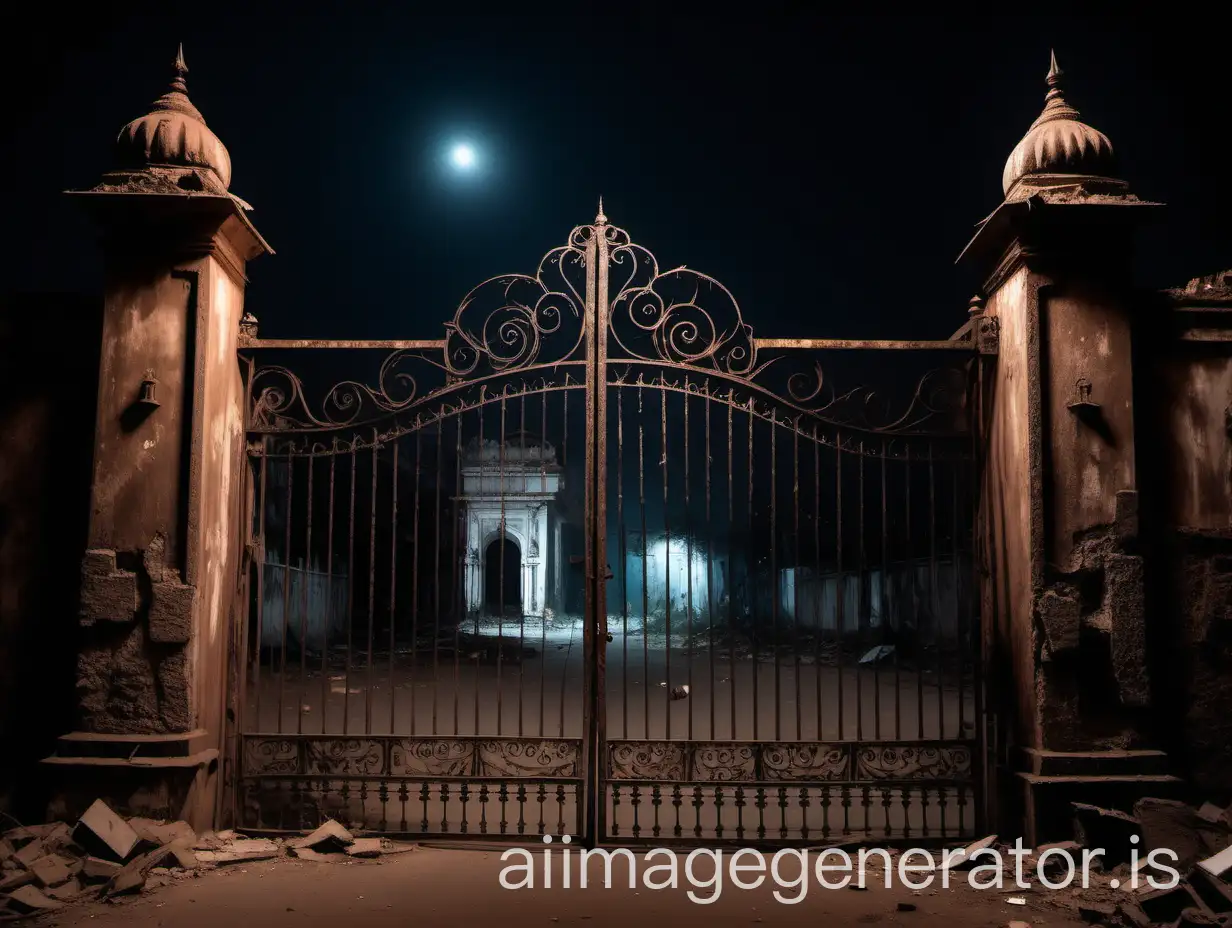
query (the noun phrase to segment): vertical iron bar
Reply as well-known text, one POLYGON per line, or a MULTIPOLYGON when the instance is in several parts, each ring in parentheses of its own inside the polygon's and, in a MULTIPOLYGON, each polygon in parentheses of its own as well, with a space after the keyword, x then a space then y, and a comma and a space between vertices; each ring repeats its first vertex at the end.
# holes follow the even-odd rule
POLYGON ((736 683, 736 644, 734 574, 735 552, 734 507, 734 473, 733 396, 729 390, 725 404, 727 415, 727 465, 728 533, 727 576, 728 620, 727 625, 729 651, 729 687, 731 722, 731 732, 730 737, 734 740, 740 737, 737 730, 736 683))
POLYGON ((865 444, 862 438, 859 443, 857 483, 858 497, 857 524, 858 542, 857 555, 858 559, 856 596, 857 642, 857 663, 855 669, 856 694, 857 740, 863 740, 863 676, 859 662, 859 655, 866 645, 866 632, 865 614, 868 609, 865 593, 866 574, 865 511, 865 444))
POLYGON ((684 409, 684 501, 685 505, 684 526, 684 535, 686 554, 686 632, 684 653, 687 667, 686 682, 689 688, 690 698, 686 701, 687 719, 687 731, 689 740, 693 739, 693 708, 694 702, 692 638, 693 588, 693 570, 691 524, 689 507, 690 501, 689 479, 690 475, 689 456, 689 382, 686 375, 683 397, 684 409))
POLYGON ((621 689, 622 699, 622 738, 628 739, 629 712, 628 673, 628 621, 629 617, 627 579, 626 530, 624 518, 623 493, 623 388, 616 389, 617 404, 617 519, 619 527, 620 539, 618 552, 622 594, 622 621, 623 625, 621 689))
POLYGON ((300 682, 299 703, 297 707, 297 733, 303 734, 303 715, 307 686, 307 622, 309 601, 308 592, 309 580, 311 573, 314 468, 315 462, 315 451, 310 449, 307 459, 308 467, 307 508, 304 569, 302 577, 302 584, 300 638, 300 682))
POLYGON ((355 572, 354 549, 357 462, 357 444, 352 438, 351 447, 350 501, 348 540, 348 594, 347 617, 347 635, 343 695, 343 734, 349 733, 349 715, 350 673, 352 663, 355 572))
POLYGON ((800 540, 799 513, 800 509, 799 488, 799 452, 800 420, 798 416, 793 423, 793 494, 792 511, 793 517, 792 554, 794 593, 793 599, 792 634, 792 647, 794 659, 794 701, 796 724, 796 740, 803 740, 800 692, 801 684, 801 666, 799 645, 800 577, 800 540))
MULTIPOLYGON (((522 550, 519 586, 520 594, 519 615, 518 703, 518 734, 520 738, 524 733, 523 721, 524 711, 524 679, 525 661, 522 656, 525 652, 525 625, 526 599, 528 592, 533 596, 534 592, 534 585, 528 582, 530 550, 522 550)), ((525 440, 526 431, 525 410, 526 399, 524 391, 520 398, 519 432, 520 456, 519 466, 520 484, 517 492, 524 497, 528 494, 529 488, 526 467, 527 462, 525 440)), ((536 521, 527 526, 527 547, 537 533, 538 511, 532 508, 530 517, 536 521)))
MULTIPOLYGON (((885 644, 887 639, 892 637, 894 630, 892 626, 889 589, 891 562, 888 539, 887 510, 887 471, 888 441, 884 436, 881 441, 880 490, 881 568, 880 598, 881 600, 879 644, 885 644)), ((875 678, 875 739, 881 740, 881 679, 880 660, 874 664, 875 678)), ((896 647, 894 655, 895 675, 895 728, 897 734, 898 703, 899 697, 898 674, 898 656, 896 647)))
POLYGON ((333 581, 334 529, 335 502, 336 462, 339 442, 334 437, 329 454, 330 468, 326 563, 326 592, 327 610, 321 658, 322 696, 321 733, 327 733, 327 716, 330 690, 328 656, 330 648, 329 633, 334 611, 333 581))
MULTIPOLYGON (((563 473, 567 468, 568 425, 569 421, 568 410, 569 390, 565 389, 563 393, 562 405, 563 425, 563 432, 560 464, 563 473)), ((567 657, 565 666, 562 670, 561 679, 559 723, 559 735, 563 738, 565 731, 566 689, 569 669, 567 657)), ((572 634, 570 640, 571 646, 567 653, 571 658, 572 652, 572 634)), ((579 804, 585 809, 584 802, 579 804)), ((584 616, 584 625, 586 620, 584 616)))
POLYGON ((842 434, 837 434, 836 439, 836 599, 837 675, 838 686, 837 701, 839 740, 843 740, 845 731, 844 688, 843 664, 845 659, 844 633, 845 629, 845 594, 846 586, 843 565, 843 540, 842 523, 843 501, 842 468, 843 459, 842 434))
POLYGON ((287 476, 285 544, 283 556, 283 576, 284 580, 279 683, 277 732, 281 733, 283 729, 285 690, 287 667, 288 629, 290 618, 290 594, 292 582, 291 566, 292 556, 291 552, 293 517, 293 486, 294 456, 289 451, 286 457, 287 467, 287 476))
MULTIPOLYGON (((479 736, 481 728, 480 695, 481 661, 479 648, 480 628, 480 614, 483 610, 487 581, 487 566, 486 547, 481 534, 482 524, 476 526, 476 537, 478 541, 478 549, 475 553, 476 561, 472 582, 481 587, 474 590, 474 644, 476 648, 473 657, 475 707, 474 716, 474 735, 479 736)), ((484 413, 484 405, 480 403, 477 410, 478 429, 477 434, 477 461, 478 481, 481 489, 484 485, 484 466, 482 454, 485 442, 484 413)))
POLYGON ((919 615, 917 591, 917 576, 915 550, 911 526, 911 491, 912 487, 911 454, 911 445, 907 444, 905 451, 906 491, 905 496, 905 530, 908 549, 906 564, 910 579, 910 598, 914 640, 912 650, 915 656, 917 688, 917 738, 924 739, 923 647, 919 627, 919 615))
POLYGON ((393 442, 392 465, 390 559, 389 627, 389 679, 390 701, 390 735, 396 733, 396 595, 398 527, 399 442, 396 438, 393 442))
POLYGON ((964 737, 965 719, 965 695, 966 673, 965 667, 966 649, 964 645, 965 634, 969 631, 967 620, 967 597, 971 594, 963 580, 965 563, 961 553, 959 529, 960 524, 959 509, 959 472, 961 461, 954 463, 951 468, 952 498, 951 504, 952 562, 955 579, 955 597, 957 612, 956 618, 957 682, 958 705, 957 710, 957 729, 959 738, 964 737))
POLYGON ((672 706, 672 692, 671 657, 672 641, 671 618, 671 537, 668 494, 669 490, 668 451, 666 420, 666 409, 668 394, 665 373, 661 372, 659 388, 661 412, 661 464, 663 487, 664 558, 665 580, 665 624, 666 638, 665 667, 666 685, 664 695, 666 738, 671 740, 672 706))
POLYGON ((460 659, 463 606, 459 570, 462 552, 460 508, 462 504, 463 487, 462 474, 463 442, 462 438, 463 418, 460 410, 455 416, 455 476, 454 495, 450 509, 453 539, 452 565, 452 620, 454 627, 454 678, 453 735, 460 735, 460 659))
POLYGON ((500 502, 498 566, 497 611, 498 625, 496 671, 496 734, 503 734, 503 656, 504 648, 503 635, 505 604, 505 550, 507 526, 506 521, 505 488, 505 475, 506 469, 505 450, 507 415, 507 401, 503 394, 500 403, 500 425, 498 449, 499 461, 499 492, 500 502))
POLYGON ((411 654, 409 678, 410 706, 411 715, 410 734, 415 735, 417 726, 417 712, 416 701, 418 650, 418 621, 420 608, 419 577, 422 550, 420 542, 420 494, 422 451, 422 428, 415 428, 415 462, 413 504, 413 520, 412 531, 414 540, 412 570, 412 611, 411 654))
POLYGON ((374 438, 372 448, 372 480, 370 514, 369 591, 368 609, 367 664, 365 687, 365 734, 371 734, 372 706, 374 664, 373 659, 374 637, 376 558, 376 518, 378 475, 378 448, 377 437, 374 429, 374 438))
POLYGON ((943 688, 944 683, 943 642, 942 638, 940 601, 937 587, 938 579, 937 562, 935 473, 933 443, 930 438, 927 447, 928 453, 929 503, 929 531, 930 613, 933 624, 933 639, 936 650, 937 674, 936 684, 938 725, 937 737, 944 740, 945 734, 943 688))
POLYGON ((441 509, 444 429, 439 426, 436 430, 434 480, 434 534, 433 548, 434 554, 432 592, 434 617, 433 658, 433 734, 438 733, 438 716, 440 677, 439 650, 441 634, 441 509))
MULTIPOLYGON (((554 587, 558 579, 551 565, 558 562, 559 554, 553 545, 551 557, 545 557, 544 578, 545 592, 541 625, 541 644, 540 653, 545 662, 547 651, 546 630, 548 615, 546 601, 548 594, 548 576, 552 577, 554 587)), ((540 442, 540 490, 546 500, 547 489, 546 482, 547 420, 547 408, 549 392, 540 393, 541 417, 540 442)), ((539 736, 544 736, 546 663, 540 664, 539 736)), ((544 521, 546 535, 541 550, 547 553, 549 540, 553 537, 553 526, 546 517, 544 521)), ((554 600, 554 608, 559 611, 561 604, 554 600)), ((549 508, 549 513, 554 515, 549 508)))
POLYGON ((266 543, 265 526, 268 447, 268 439, 263 436, 261 440, 261 452, 259 486, 259 502, 257 535, 260 555, 258 563, 257 582, 257 611, 256 644, 254 651, 254 691, 255 731, 265 731, 261 718, 261 659, 264 635, 263 625, 265 577, 266 571, 266 543))
POLYGON ((594 371, 591 389, 593 417, 588 443, 594 450, 593 487, 589 496, 592 520, 594 596, 592 636, 594 650, 591 711, 592 715, 591 764, 588 781, 592 790, 592 829, 589 837, 592 843, 601 840, 605 833, 606 700, 607 568, 606 552, 607 394, 607 343, 609 319, 609 255, 605 223, 597 220, 596 253, 595 265, 597 277, 595 288, 594 371))
POLYGON ((652 737, 650 723, 650 666, 649 662, 648 563, 645 481, 644 431, 643 402, 643 388, 639 383, 638 390, 638 437, 639 509, 641 525, 642 597, 643 679, 644 738, 648 739, 652 737))
POLYGON ((771 599, 772 624, 771 645, 774 664, 774 728, 776 741, 781 739, 781 678, 779 636, 779 595, 778 560, 777 553, 779 540, 777 518, 777 475, 778 413, 772 409, 769 430, 771 448, 770 501, 770 555, 771 567, 768 587, 771 599))
POLYGON ((760 701, 759 696, 760 658, 759 648, 756 567, 753 548, 754 518, 754 465, 753 454, 755 417, 754 402, 751 397, 747 402, 748 429, 747 462, 748 466, 747 481, 747 528, 748 534, 745 547, 746 553, 746 590, 751 612, 751 629, 753 664, 752 669, 753 739, 757 740, 759 736, 760 701))
POLYGON ((820 523, 820 494, 821 490, 820 473, 821 456, 820 451, 822 441, 821 426, 817 425, 814 430, 813 440, 814 460, 813 514, 815 570, 812 586, 813 590, 812 596, 814 608, 814 659, 817 706, 816 738, 820 741, 825 739, 823 732, 824 715, 822 678, 823 676, 821 648, 824 628, 824 614, 822 606, 822 595, 824 591, 820 523))
POLYGON ((705 469, 705 504, 706 508, 705 525, 707 544, 707 592, 708 640, 707 661, 709 668, 710 685, 709 690, 709 738, 713 741, 716 737, 716 706, 717 702, 714 636, 714 607, 713 542, 711 508, 712 504, 711 474, 712 470, 711 441, 711 426, 712 410, 709 398, 709 384, 706 384, 702 406, 705 417, 705 439, 704 443, 705 469))

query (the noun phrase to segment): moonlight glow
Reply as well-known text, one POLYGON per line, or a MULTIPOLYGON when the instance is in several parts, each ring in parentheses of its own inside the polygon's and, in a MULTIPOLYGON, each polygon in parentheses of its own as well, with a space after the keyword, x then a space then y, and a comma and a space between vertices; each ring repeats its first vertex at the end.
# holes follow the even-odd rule
POLYGON ((451 148, 450 155, 450 160, 453 166, 460 171, 467 171, 474 168, 476 161, 476 154, 474 149, 471 145, 464 143, 458 143, 451 148))

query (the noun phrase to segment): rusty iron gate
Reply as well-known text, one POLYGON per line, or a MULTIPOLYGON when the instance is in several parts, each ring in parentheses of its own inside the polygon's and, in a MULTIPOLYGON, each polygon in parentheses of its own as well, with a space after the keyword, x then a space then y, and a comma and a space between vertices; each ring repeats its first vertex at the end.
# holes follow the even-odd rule
POLYGON ((841 839, 951 839, 973 835, 982 816, 978 579, 972 570, 977 456, 969 425, 976 346, 971 335, 937 343, 757 339, 731 293, 712 277, 681 267, 668 270, 600 213, 526 275, 494 277, 466 295, 440 341, 330 342, 261 339, 250 325, 240 339, 249 387, 250 556, 242 596, 249 614, 234 673, 235 732, 229 765, 233 820, 247 829, 301 830, 332 816, 364 832, 515 840, 566 833, 591 843, 797 843, 841 839), (855 375, 881 371, 898 403, 862 387, 832 389, 817 358, 827 351, 855 375))

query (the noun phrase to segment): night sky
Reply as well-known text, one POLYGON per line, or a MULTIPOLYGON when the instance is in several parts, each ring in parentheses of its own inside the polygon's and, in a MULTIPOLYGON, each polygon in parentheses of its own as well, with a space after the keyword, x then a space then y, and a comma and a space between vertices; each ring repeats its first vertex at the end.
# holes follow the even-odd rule
POLYGON ((593 216, 601 193, 608 216, 670 267, 683 263, 719 278, 733 291, 759 336, 947 337, 961 322, 980 275, 953 262, 979 221, 999 204, 1003 161, 1043 106, 1050 45, 1067 74, 1067 97, 1087 121, 1110 137, 1137 194, 1171 204, 1165 226, 1145 232, 1137 273, 1146 286, 1174 286, 1232 265, 1232 187, 1225 144, 1232 82, 1226 59, 1229 21, 1027 16, 973 21, 949 17, 854 19, 789 14, 759 3, 743 18, 677 18, 634 4, 535 8, 539 14, 444 15, 447 5, 379 12, 305 15, 303 6, 266 3, 233 15, 148 15, 139 3, 64 23, 64 11, 49 8, 27 31, 10 31, 3 57, 4 131, 0 156, 5 182, 9 247, 2 251, 4 289, 88 291, 97 287, 98 265, 88 225, 58 191, 91 185, 110 164, 110 146, 121 126, 144 113, 169 82, 177 42, 184 42, 190 96, 232 154, 234 192, 255 206, 254 222, 278 253, 251 264, 248 303, 268 337, 438 338, 462 294, 487 276, 534 269, 540 256, 593 216), (440 147, 461 132, 476 140, 490 168, 481 178, 450 177, 440 169, 440 147))

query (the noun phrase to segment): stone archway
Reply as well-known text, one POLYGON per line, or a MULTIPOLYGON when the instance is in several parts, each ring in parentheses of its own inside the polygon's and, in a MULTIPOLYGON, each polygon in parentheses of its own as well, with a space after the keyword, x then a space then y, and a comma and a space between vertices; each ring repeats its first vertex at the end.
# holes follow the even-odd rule
POLYGON ((522 584, 522 554, 520 546, 512 537, 495 538, 487 546, 484 553, 484 574, 485 578, 484 597, 485 611, 491 615, 521 615, 524 608, 522 584))

